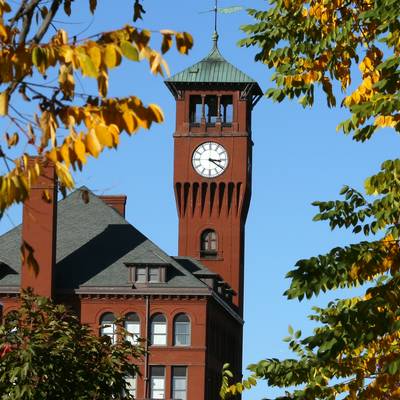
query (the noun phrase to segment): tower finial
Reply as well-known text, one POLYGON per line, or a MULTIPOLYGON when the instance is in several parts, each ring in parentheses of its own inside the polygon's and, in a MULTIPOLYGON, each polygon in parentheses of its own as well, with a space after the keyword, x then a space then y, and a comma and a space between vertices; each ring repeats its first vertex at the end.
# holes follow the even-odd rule
POLYGON ((214 32, 213 37, 214 47, 217 47, 218 37, 217 23, 218 7, 218 0, 215 0, 215 5, 214 12, 215 16, 214 21, 214 32))

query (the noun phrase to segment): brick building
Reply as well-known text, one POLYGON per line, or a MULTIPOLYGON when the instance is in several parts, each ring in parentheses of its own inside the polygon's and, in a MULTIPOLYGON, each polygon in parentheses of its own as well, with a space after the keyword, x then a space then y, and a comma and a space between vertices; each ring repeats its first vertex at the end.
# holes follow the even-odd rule
POLYGON ((20 288, 33 287, 35 292, 71 306, 78 314, 82 322, 91 326, 94 332, 116 338, 114 320, 116 316, 124 316, 127 330, 134 335, 129 339, 145 338, 149 353, 140 363, 142 377, 130 378, 131 390, 137 399, 168 399, 209 400, 218 398, 221 366, 228 361, 237 378, 241 377, 242 359, 244 228, 251 195, 251 111, 262 94, 257 83, 224 59, 219 52, 215 33, 212 51, 205 59, 165 81, 176 101, 176 117, 174 169, 174 186, 179 222, 179 256, 172 258, 125 220, 126 196, 97 196, 87 188, 80 188, 59 202, 42 200, 43 189, 47 189, 53 199, 58 198, 52 165, 44 166, 42 175, 24 205, 22 224, 0 237, 0 299, 6 314, 17 307, 20 288), (20 260, 20 247, 22 240, 33 247, 40 266, 40 273, 36 277, 20 260))

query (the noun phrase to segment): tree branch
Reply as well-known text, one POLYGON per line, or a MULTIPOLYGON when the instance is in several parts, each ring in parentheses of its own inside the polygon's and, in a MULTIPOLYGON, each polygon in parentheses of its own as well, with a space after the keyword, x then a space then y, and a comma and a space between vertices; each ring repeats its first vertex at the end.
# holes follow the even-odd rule
POLYGON ((49 27, 61 4, 61 0, 53 0, 53 1, 49 10, 40 27, 35 35, 31 41, 33 43, 39 43, 43 37, 46 33, 49 27))
POLYGON ((24 9, 21 13, 21 16, 23 16, 23 24, 21 34, 20 34, 18 42, 20 45, 25 43, 27 35, 28 35, 31 25, 34 10, 41 0, 33 0, 27 5, 25 5, 24 9))
POLYGON ((28 0, 23 0, 20 5, 20 6, 14 16, 14 17, 9 20, 10 22, 10 26, 11 26, 24 14, 24 10, 26 6, 26 4, 28 0))

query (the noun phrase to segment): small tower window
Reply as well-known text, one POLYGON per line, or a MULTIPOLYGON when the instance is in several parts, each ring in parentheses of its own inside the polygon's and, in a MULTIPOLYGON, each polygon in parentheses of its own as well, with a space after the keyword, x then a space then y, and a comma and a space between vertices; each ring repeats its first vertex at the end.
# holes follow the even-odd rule
POLYGON ((201 96, 197 95, 192 95, 194 96, 190 96, 190 123, 196 125, 201 123, 202 113, 202 101, 201 96))
POLYGON ((220 114, 218 108, 218 100, 217 96, 213 95, 207 95, 205 99, 205 105, 206 123, 209 125, 214 125, 217 121, 217 120, 220 116, 220 114))
POLYGON ((233 120, 233 99, 231 95, 223 95, 225 96, 221 96, 221 108, 222 122, 225 126, 229 126, 232 124, 233 120))
POLYGON ((201 255, 203 257, 215 257, 217 254, 217 235, 215 231, 210 229, 206 229, 201 235, 201 241, 200 245, 201 255))

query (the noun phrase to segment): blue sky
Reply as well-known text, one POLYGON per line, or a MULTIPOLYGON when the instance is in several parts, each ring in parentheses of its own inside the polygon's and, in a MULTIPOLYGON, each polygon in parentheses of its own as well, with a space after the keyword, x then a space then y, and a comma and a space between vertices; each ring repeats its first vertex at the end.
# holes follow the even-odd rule
MULTIPOLYGON (((340 296, 343 291, 301 303, 286 300, 282 295, 289 283, 284 277, 297 260, 326 252, 335 246, 358 240, 346 231, 330 232, 328 226, 310 221, 315 213, 311 201, 335 199, 342 185, 347 184, 362 190, 364 178, 377 171, 383 160, 396 157, 399 140, 391 130, 382 130, 368 143, 360 144, 336 131, 336 125, 346 116, 341 109, 328 109, 323 95, 318 95, 313 109, 304 110, 296 101, 275 104, 262 98, 253 113, 254 160, 253 165, 253 193, 246 229, 244 366, 265 357, 286 357, 290 355, 282 338, 286 336, 289 323, 307 334, 314 326, 306 319, 312 305, 324 305, 330 299, 340 296)), ((77 184, 87 186, 98 194, 124 194, 128 196, 127 219, 140 230, 171 255, 177 254, 177 217, 173 192, 173 139, 175 111, 174 99, 163 83, 163 78, 151 76, 146 66, 124 61, 123 66, 112 74, 109 94, 115 96, 137 95, 146 103, 157 103, 163 108, 166 118, 165 123, 131 137, 125 136, 118 151, 106 151, 99 160, 90 161, 84 172, 76 175, 77 184)), ((165 28, 190 31, 194 37, 195 45, 189 56, 180 56, 175 50, 167 55, 171 72, 176 73, 206 56, 212 46, 213 15, 199 13, 213 8, 213 1, 145 0, 146 16, 139 26, 157 30, 165 28)), ((240 25, 251 22, 244 12, 230 15, 221 15, 219 19, 220 49, 226 59, 258 81, 264 92, 270 85, 270 73, 264 66, 253 61, 255 50, 238 48, 236 42, 244 36, 239 29, 240 25)), ((85 29, 83 36, 119 27, 131 22, 133 1, 123 0, 114 1, 108 0, 99 1, 99 7, 94 19, 87 12, 87 0, 72 3, 74 25, 63 25, 64 29, 76 34, 85 29)), ((14 207, 0 222, 0 234, 21 222, 21 207, 14 207)), ((271 397, 280 392, 261 384, 244 396, 244 400, 271 397)), ((244 1, 220 0, 220 6, 242 5, 257 8, 265 7, 267 2, 262 0, 244 1)), ((84 79, 81 84, 87 92, 93 86, 84 79)), ((154 33, 155 42, 159 42, 159 35, 154 33)))

